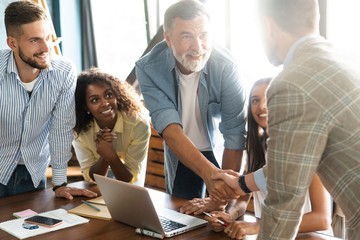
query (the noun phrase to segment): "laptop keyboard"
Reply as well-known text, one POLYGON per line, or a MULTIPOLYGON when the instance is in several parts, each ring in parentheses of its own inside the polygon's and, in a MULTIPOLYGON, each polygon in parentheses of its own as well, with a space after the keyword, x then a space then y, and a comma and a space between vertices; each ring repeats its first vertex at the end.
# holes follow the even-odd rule
POLYGON ((186 225, 170 220, 162 217, 158 217, 160 218, 160 221, 162 225, 165 232, 169 232, 186 226, 186 225))

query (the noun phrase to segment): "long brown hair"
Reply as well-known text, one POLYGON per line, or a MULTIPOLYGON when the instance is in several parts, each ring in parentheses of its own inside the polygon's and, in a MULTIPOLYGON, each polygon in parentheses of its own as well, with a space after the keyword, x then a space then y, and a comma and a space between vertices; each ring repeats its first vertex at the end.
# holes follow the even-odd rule
POLYGON ((269 84, 272 78, 264 78, 256 81, 252 87, 249 98, 248 107, 248 112, 247 121, 248 125, 247 146, 248 164, 247 171, 248 173, 253 172, 263 167, 266 163, 265 155, 266 147, 266 143, 267 137, 266 130, 259 126, 255 120, 253 115, 251 111, 251 96, 253 91, 256 86, 263 84, 269 84))

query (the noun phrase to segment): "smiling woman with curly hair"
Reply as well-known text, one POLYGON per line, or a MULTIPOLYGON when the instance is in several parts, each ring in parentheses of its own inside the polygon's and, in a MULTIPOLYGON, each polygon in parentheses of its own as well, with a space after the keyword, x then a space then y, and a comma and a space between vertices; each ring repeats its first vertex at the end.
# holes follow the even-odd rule
POLYGON ((76 107, 76 124, 74 129, 75 137, 73 144, 76 155, 80 164, 83 175, 86 181, 94 181, 93 174, 107 175, 109 168, 115 178, 122 181, 136 183, 142 164, 147 155, 148 146, 150 135, 150 122, 146 111, 131 85, 110 74, 103 72, 95 67, 81 73, 78 77, 75 95, 76 107))

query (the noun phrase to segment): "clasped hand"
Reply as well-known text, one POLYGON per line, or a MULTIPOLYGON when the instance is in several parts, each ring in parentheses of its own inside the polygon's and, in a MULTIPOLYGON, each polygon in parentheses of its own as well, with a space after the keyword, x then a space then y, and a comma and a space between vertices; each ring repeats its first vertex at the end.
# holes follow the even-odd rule
POLYGON ((243 191, 241 191, 241 190, 238 183, 238 179, 240 175, 239 173, 232 170, 218 170, 218 171, 212 174, 211 176, 212 182, 210 189, 207 183, 207 186, 208 190, 211 198, 212 198, 218 201, 224 200, 228 200, 237 198, 240 196, 245 195, 243 191))
POLYGON ((95 141, 96 145, 96 149, 97 153, 105 159, 110 159, 116 155, 116 152, 113 144, 113 140, 117 138, 116 135, 117 134, 111 133, 111 130, 107 128, 104 128, 97 133, 95 141))

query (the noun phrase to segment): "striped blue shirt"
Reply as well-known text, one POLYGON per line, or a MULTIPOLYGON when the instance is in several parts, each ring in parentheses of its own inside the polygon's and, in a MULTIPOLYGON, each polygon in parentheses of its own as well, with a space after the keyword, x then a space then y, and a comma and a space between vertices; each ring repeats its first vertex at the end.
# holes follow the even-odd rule
POLYGON ((46 169, 50 163, 53 170, 53 177, 52 181, 54 185, 59 185, 66 181, 66 175, 67 163, 71 156, 72 129, 75 123, 75 112, 74 93, 76 85, 76 73, 74 65, 60 57, 52 59, 50 67, 41 71, 30 97, 19 77, 12 50, 0 50, 0 93, 1 97, 0 102, 0 183, 6 185, 21 158, 31 175, 34 187, 37 187, 45 175, 46 169))

